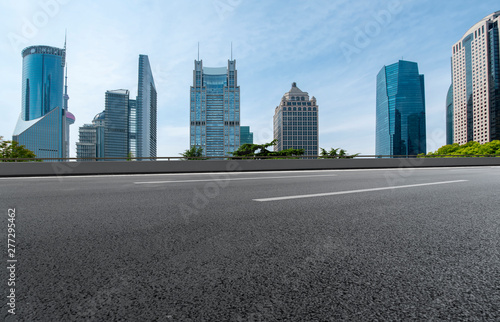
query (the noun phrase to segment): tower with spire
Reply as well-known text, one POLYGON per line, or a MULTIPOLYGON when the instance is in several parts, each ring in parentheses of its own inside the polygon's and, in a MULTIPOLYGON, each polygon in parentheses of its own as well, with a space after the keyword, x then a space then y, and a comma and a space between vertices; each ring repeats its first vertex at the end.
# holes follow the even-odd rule
POLYGON ((65 75, 66 59, 66 38, 64 48, 60 48, 42 45, 26 47, 21 53, 23 61, 22 76, 22 106, 20 115, 13 134, 13 140, 33 151, 38 158, 50 158, 54 160, 60 160, 69 157, 69 125, 74 124, 75 118, 68 110, 67 101, 69 97, 67 93, 67 75, 65 75))

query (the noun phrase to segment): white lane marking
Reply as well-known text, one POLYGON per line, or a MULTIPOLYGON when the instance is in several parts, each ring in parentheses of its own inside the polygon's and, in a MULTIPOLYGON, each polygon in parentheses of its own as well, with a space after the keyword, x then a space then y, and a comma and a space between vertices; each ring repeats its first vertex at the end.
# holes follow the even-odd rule
MULTIPOLYGON (((222 180, 225 181, 230 181, 253 180, 277 179, 301 178, 327 177, 336 177, 336 174, 331 174, 327 175, 323 175, 301 176, 289 176, 267 177, 258 177, 236 178, 226 178, 222 177, 209 179, 183 180, 165 181, 161 181, 139 182, 133 182, 136 184, 156 184, 177 183, 181 183, 204 182, 209 182, 222 180)), ((217 173, 212 175, 217 176, 217 173)))
POLYGON ((312 194, 302 195, 289 196, 269 198, 253 199, 253 201, 262 202, 276 201, 306 198, 329 196, 348 194, 377 191, 389 190, 407 188, 427 186, 434 185, 438 185, 456 183, 466 182, 469 180, 458 180, 454 181, 449 181, 418 184, 401 186, 397 186, 376 188, 355 190, 348 191, 344 191, 325 193, 312 194))

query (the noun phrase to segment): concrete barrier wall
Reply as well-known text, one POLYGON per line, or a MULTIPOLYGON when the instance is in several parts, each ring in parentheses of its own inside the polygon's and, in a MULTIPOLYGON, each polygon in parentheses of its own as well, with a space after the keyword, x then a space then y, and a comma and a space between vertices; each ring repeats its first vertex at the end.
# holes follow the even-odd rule
POLYGON ((220 160, 206 161, 155 161, 129 162, 125 161, 107 162, 44 162, 30 163, 0 162, 0 177, 41 176, 63 176, 86 175, 169 173, 223 172, 256 171, 305 170, 350 169, 412 168, 417 167, 449 167, 472 166, 500 166, 500 157, 496 158, 436 158, 414 159, 350 159, 294 160, 238 160, 224 161, 220 160))

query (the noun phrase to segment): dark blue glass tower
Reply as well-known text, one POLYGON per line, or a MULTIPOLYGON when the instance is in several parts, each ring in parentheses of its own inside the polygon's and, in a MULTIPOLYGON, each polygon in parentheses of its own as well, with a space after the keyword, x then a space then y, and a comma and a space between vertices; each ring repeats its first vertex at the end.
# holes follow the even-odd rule
POLYGON ((449 145, 453 144, 454 132, 454 125, 453 120, 454 116, 453 105, 453 84, 451 84, 447 95, 446 104, 446 144, 449 145))
POLYGON ((129 90, 113 90, 106 92, 105 107, 105 126, 104 149, 104 154, 106 158, 117 158, 116 161, 122 161, 127 158, 129 151, 129 137, 128 133, 129 127, 128 117, 129 109, 129 90))
POLYGON ((417 63, 399 60, 399 62, 388 66, 384 66, 377 76, 377 99, 376 122, 376 155, 403 156, 413 156, 422 153, 426 153, 426 130, 424 76, 419 74, 417 63))
POLYGON ((247 144, 253 144, 253 132, 250 132, 250 127, 248 126, 240 126, 240 145, 247 144))

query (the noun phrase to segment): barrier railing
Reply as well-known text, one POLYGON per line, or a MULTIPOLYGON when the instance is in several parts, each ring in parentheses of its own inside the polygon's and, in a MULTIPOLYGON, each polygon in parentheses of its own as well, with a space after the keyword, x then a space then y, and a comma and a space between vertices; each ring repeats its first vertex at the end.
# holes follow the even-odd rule
POLYGON ((189 157, 187 158, 182 156, 174 157, 129 157, 119 158, 115 157, 101 158, 0 158, 0 162, 39 162, 43 161, 54 162, 69 162, 73 161, 80 162, 111 161, 170 161, 175 160, 179 161, 200 160, 210 161, 211 160, 255 160, 284 159, 302 159, 306 160, 323 159, 368 159, 391 158, 460 158, 493 157, 500 157, 500 154, 486 155, 460 155, 433 155, 429 156, 409 155, 367 155, 345 156, 322 156, 318 155, 314 156, 233 156, 201 157, 189 157))

